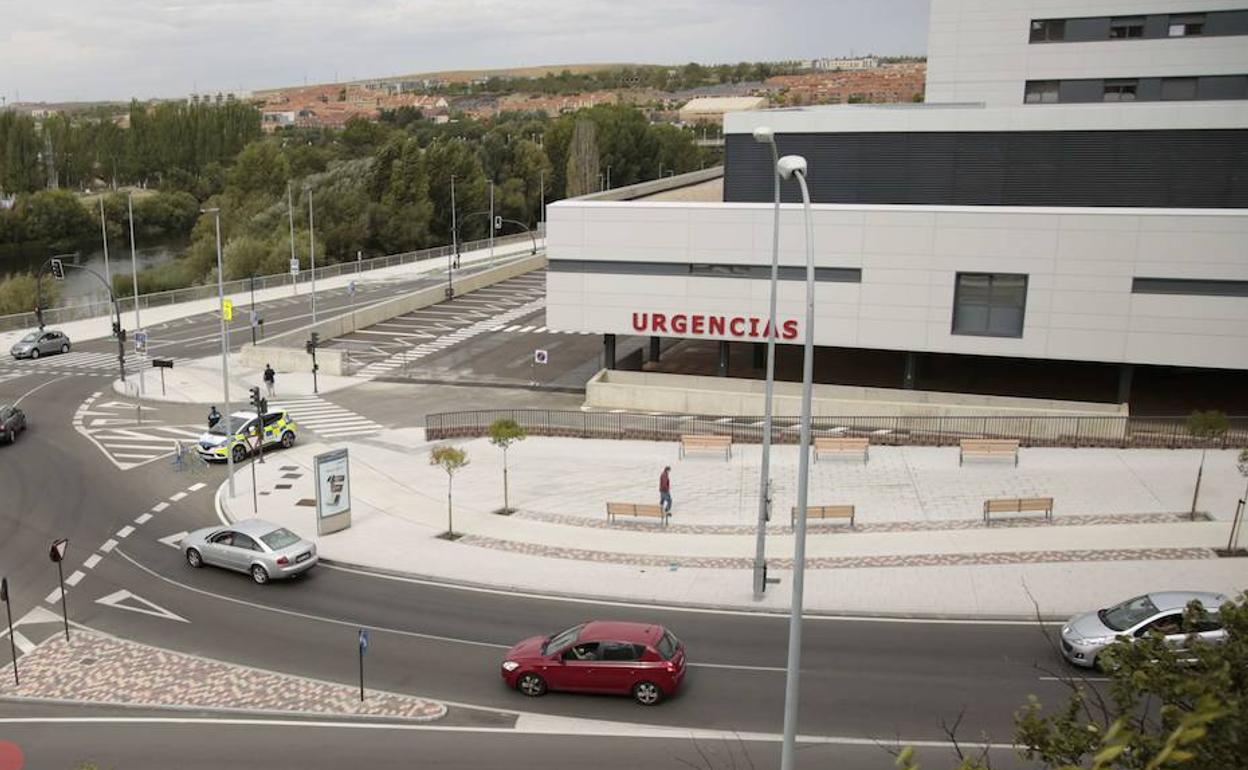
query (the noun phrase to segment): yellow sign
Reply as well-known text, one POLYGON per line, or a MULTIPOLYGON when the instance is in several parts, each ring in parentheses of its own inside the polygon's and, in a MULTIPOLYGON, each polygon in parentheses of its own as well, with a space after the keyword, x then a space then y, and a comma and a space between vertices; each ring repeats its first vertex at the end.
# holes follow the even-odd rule
POLYGON ((233 305, 232 300, 224 299, 222 303, 223 315, 225 321, 232 321, 233 313, 233 305))

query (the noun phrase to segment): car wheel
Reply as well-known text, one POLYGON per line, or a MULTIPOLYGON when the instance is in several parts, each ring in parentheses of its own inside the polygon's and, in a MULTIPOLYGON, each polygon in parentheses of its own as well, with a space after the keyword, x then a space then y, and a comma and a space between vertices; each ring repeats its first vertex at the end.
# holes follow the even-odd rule
POLYGON ((294 433, 290 431, 286 431, 281 438, 281 446, 284 448, 289 449, 295 442, 296 437, 294 433))
POLYGON ((196 549, 192 548, 187 550, 186 555, 186 559, 189 565, 194 568, 198 568, 202 567, 204 562, 200 553, 196 549))
POLYGON ((250 572, 251 576, 254 582, 261 585, 266 584, 269 580, 269 574, 262 565, 252 565, 250 572))
POLYGON ((247 449, 240 444, 236 444, 232 450, 233 458, 233 462, 236 464, 243 462, 247 457, 247 449))
POLYGON ((547 685, 545 681, 541 676, 530 672, 522 675, 517 683, 517 689, 525 695, 531 697, 539 697, 543 695, 547 692, 547 685))
POLYGON ((68 353, 70 349, 69 343, 64 343, 60 348, 60 353, 64 354, 68 353))
POLYGON ((40 355, 40 352, 38 348, 34 348, 31 350, 30 357, 33 359, 38 359, 40 355))
POLYGON ((15 442, 16 438, 16 432, 12 429, 10 429, 4 434, 5 442, 11 444, 15 442))
POLYGON ((660 702, 663 696, 662 691, 656 684, 648 681, 643 681, 635 684, 632 690, 632 694, 635 701, 641 705, 650 706, 654 705, 660 702))

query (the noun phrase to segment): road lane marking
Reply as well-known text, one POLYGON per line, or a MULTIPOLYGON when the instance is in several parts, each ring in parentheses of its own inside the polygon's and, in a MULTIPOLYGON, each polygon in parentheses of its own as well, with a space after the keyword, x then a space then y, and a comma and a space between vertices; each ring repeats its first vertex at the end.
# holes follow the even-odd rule
POLYGON ((102 557, 98 554, 93 554, 85 560, 83 566, 88 569, 92 569, 101 561, 102 557))
POLYGON ((186 623, 190 623, 190 621, 148 600, 136 595, 129 591, 123 589, 95 600, 97 604, 152 616, 186 623))
POLYGON ((60 601, 61 597, 61 589, 57 588, 52 591, 44 600, 46 603, 50 603, 54 604, 60 601))
POLYGON ((39 390, 46 386, 67 378, 72 375, 65 375, 45 382, 29 390, 13 402, 13 406, 19 406, 24 399, 39 390))
POLYGON ((85 573, 80 570, 75 570, 65 581, 69 586, 74 587, 85 577, 85 573))
POLYGON ((198 491, 206 486, 206 483, 200 482, 188 487, 187 492, 193 492, 198 491))
POLYGON ((177 549, 181 548, 181 542, 189 533, 186 531, 180 531, 167 536, 166 537, 158 538, 158 542, 177 549))
POLYGON ((157 513, 161 512, 165 510, 169 507, 169 503, 162 501, 152 506, 151 511, 157 513))
POLYGON ((187 492, 179 492, 170 496, 169 500, 172 502, 177 502, 187 497, 187 492))
POLYGON ((144 513, 134 519, 135 524, 141 525, 144 524, 152 518, 152 513, 144 513))
POLYGON ((116 540, 110 538, 101 545, 100 550, 106 553, 111 552, 118 544, 116 540))
POLYGON ((115 533, 117 537, 123 539, 127 537, 134 532, 134 526, 126 525, 115 533))
POLYGON ((36 649, 36 645, 32 642, 19 631, 15 629, 12 636, 14 642, 17 647, 23 654, 27 654, 36 649))

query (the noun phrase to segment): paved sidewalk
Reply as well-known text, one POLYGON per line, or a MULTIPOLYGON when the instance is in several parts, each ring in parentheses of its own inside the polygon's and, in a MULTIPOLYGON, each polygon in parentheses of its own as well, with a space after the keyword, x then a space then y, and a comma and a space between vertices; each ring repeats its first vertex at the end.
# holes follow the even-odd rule
MULTIPOLYGON (((436 536, 447 529, 446 474, 428 463, 429 446, 420 429, 401 429, 343 443, 350 451, 353 527, 340 533, 316 538, 312 457, 331 446, 311 443, 269 455, 257 471, 261 515, 318 541, 322 556, 336 562, 523 591, 779 611, 788 605, 793 541, 787 514, 794 502, 797 449, 777 446, 773 453, 775 508, 767 543, 770 573, 783 581, 757 603, 750 592, 757 503, 758 446, 735 446, 732 461, 707 455, 677 459, 676 444, 532 437, 509 450, 512 516, 502 516, 501 452, 483 439, 459 442, 471 460, 454 481, 454 529, 466 535, 455 543, 436 536), (657 502, 657 473, 671 464, 676 505, 670 527, 647 521, 605 522, 604 501, 657 502)), ((1034 616, 1033 597, 1045 616, 1059 617, 1157 588, 1199 588, 1233 593, 1248 587, 1248 560, 1219 559, 1212 549, 1225 543, 1228 517, 1243 486, 1231 452, 1208 452, 1197 521, 1188 515, 1200 452, 1170 450, 1024 449, 1019 466, 989 461, 958 466, 956 448, 873 447, 870 464, 841 460, 812 463, 811 503, 854 503, 859 525, 852 531, 837 521, 810 523, 806 602, 811 611, 1018 618, 1034 616), (988 528, 982 524, 982 502, 986 497, 1053 495, 1056 521, 1022 518, 988 528)), ((226 516, 252 516, 250 468, 236 474, 237 497, 218 496, 226 516)))
MULTIPOLYGON (((409 279, 425 273, 436 273, 445 270, 445 260, 430 259, 370 271, 361 274, 351 273, 317 280, 317 291, 346 287, 352 281, 379 281, 409 279)), ((218 300, 214 297, 170 305, 139 309, 145 326, 155 326, 162 323, 218 310, 218 300)), ((74 343, 112 337, 112 316, 100 316, 92 318, 50 325, 67 334, 74 343)), ((255 292, 255 301, 262 302, 293 296, 291 286, 284 285, 255 292)), ((526 253, 532 248, 528 241, 496 246, 493 258, 526 253)), ((489 249, 461 253, 461 265, 471 265, 491 259, 489 249)), ((0 349, 6 350, 32 329, 0 332, 0 349)), ((249 290, 225 295, 234 301, 236 308, 250 307, 252 300, 249 290)), ((129 329, 133 321, 133 310, 123 315, 123 325, 129 329)), ((298 288, 299 295, 306 296, 310 291, 310 285, 302 284, 298 288)))
POLYGON ((272 672, 165 650, 85 630, 76 630, 69 642, 57 633, 20 659, 21 687, 12 684, 11 663, 1 670, 0 697, 82 703, 286 714, 383 717, 427 723, 444 716, 448 708, 440 703, 405 695, 370 690, 362 703, 356 687, 272 672))
MULTIPOLYGON (((141 384, 137 375, 131 374, 125 383, 119 380, 112 380, 113 391, 122 396, 137 397, 141 385, 143 401, 212 404, 223 408, 224 396, 221 356, 217 354, 187 362, 181 362, 173 368, 164 370, 164 388, 162 392, 160 371, 149 369, 143 370, 143 380, 141 384)), ((275 380, 276 397, 269 397, 269 401, 276 404, 287 398, 329 393, 359 384, 363 381, 357 377, 337 376, 318 373, 314 389, 312 372, 277 372, 275 380)), ((248 409, 250 387, 263 386, 262 369, 242 366, 240 354, 230 354, 230 394, 235 411, 248 409)))

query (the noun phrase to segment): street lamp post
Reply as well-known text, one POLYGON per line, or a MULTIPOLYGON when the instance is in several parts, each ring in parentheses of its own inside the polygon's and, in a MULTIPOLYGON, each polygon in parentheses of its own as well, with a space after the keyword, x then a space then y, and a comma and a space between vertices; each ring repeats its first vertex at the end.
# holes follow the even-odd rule
POLYGON ((770 472, 769 467, 773 428, 773 405, 777 316, 778 251, 780 225, 780 177, 778 169, 778 152, 772 129, 760 126, 753 134, 755 141, 769 146, 771 151, 774 200, 773 234, 767 343, 766 374, 759 498, 759 506, 753 581, 754 599, 762 599, 766 589, 766 528, 769 517, 770 497, 770 472))
POLYGON ((104 201, 104 197, 102 194, 99 199, 100 205, 101 228, 103 248, 104 264, 104 277, 111 290, 112 282, 109 261, 108 245, 104 201))
POLYGON ((813 227, 809 194, 806 178, 807 162, 802 156, 789 155, 779 159, 776 169, 784 179, 796 178, 802 192, 806 231, 806 303, 799 455, 797 514, 794 526, 794 546, 791 605, 782 743, 781 770, 794 770, 795 765, 802 633, 802 622, 808 489, 813 377, 813 358, 815 273, 813 242, 813 227))
POLYGON ((492 178, 489 183, 489 253, 490 265, 493 266, 494 254, 494 183, 492 178))
POLYGON ((315 262, 313 209, 312 190, 310 186, 305 186, 304 190, 308 197, 309 219, 309 239, 310 261, 311 287, 311 306, 312 322, 317 323, 316 301, 315 262))
MULTIPOLYGON (((294 263, 297 258, 296 254, 295 233, 293 214, 293 197, 291 184, 288 180, 287 188, 288 196, 288 208, 290 235, 291 262, 294 263)), ((296 282, 297 278, 293 270, 291 272, 292 284, 292 288, 297 294, 297 289, 296 282)))
POLYGON ((611 165, 608 163, 606 173, 606 189, 609 190, 611 189, 611 165))
POLYGON ((212 213, 215 219, 216 247, 218 274, 218 292, 222 357, 224 418, 226 427, 226 453, 229 496, 233 498, 235 494, 233 450, 232 413, 230 400, 229 363, 229 328, 225 318, 223 280, 223 265, 220 228, 220 208, 203 209, 203 213, 212 213))
POLYGON ((451 251, 448 255, 448 267, 447 276, 448 282, 446 292, 447 299, 452 298, 454 294, 453 285, 453 271, 455 263, 459 255, 459 249, 457 237, 456 207, 455 204, 455 190, 454 185, 455 177, 452 173, 450 177, 451 211, 452 217, 452 247, 451 251))
MULTIPOLYGON (((137 278, 137 261, 133 209, 133 195, 131 191, 128 195, 128 208, 132 271, 132 281, 135 323, 135 330, 139 332, 142 328, 140 317, 139 296, 139 290, 137 278)), ((141 363, 139 367, 139 382, 141 395, 145 393, 145 368, 141 363)))
POLYGON ((539 171, 539 228, 544 234, 545 216, 544 183, 544 168, 539 171))

